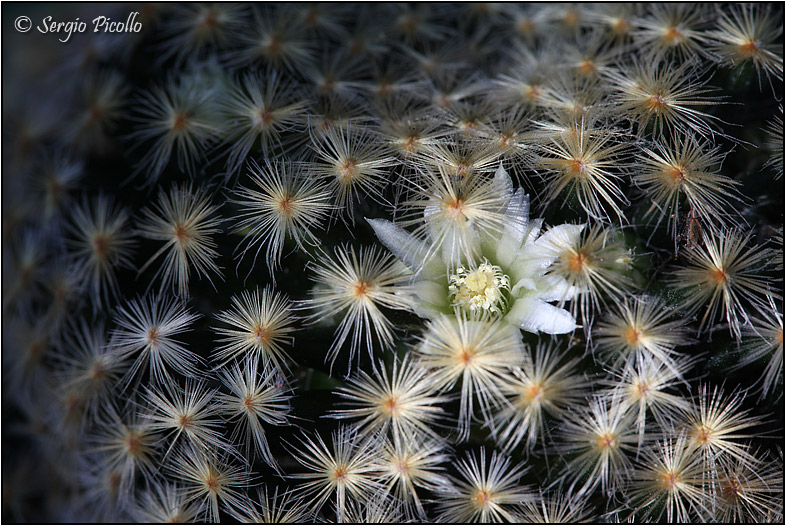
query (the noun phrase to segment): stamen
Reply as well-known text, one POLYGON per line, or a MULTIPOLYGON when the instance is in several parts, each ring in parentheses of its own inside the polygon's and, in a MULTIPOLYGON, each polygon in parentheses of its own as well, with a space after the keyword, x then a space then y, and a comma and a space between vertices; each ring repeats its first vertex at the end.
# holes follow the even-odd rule
POLYGON ((499 266, 489 264, 485 261, 472 271, 459 266, 455 274, 449 277, 450 284, 449 289, 452 296, 454 306, 460 306, 469 310, 473 313, 479 310, 485 310, 496 314, 500 314, 500 308, 506 308, 506 299, 503 293, 504 290, 510 290, 510 278, 504 274, 499 266))

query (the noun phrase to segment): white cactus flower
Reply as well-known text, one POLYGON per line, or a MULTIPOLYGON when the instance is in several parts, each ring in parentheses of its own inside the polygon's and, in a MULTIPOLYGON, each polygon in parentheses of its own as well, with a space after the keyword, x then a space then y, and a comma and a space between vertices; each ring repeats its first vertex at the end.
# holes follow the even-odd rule
POLYGON ((510 188, 511 196, 505 213, 504 228, 498 233, 477 233, 472 237, 473 253, 479 254, 480 258, 461 263, 451 272, 444 256, 448 251, 431 246, 389 221, 382 219, 367 219, 382 243, 412 271, 410 292, 416 313, 422 317, 432 319, 439 315, 463 311, 470 316, 486 316, 497 317, 528 332, 554 334, 569 333, 578 327, 572 313, 560 307, 563 303, 572 299, 582 291, 569 285, 564 278, 548 273, 555 258, 550 248, 556 240, 576 240, 585 225, 563 224, 550 229, 541 234, 542 219, 529 221, 529 198, 520 188, 514 192, 510 177, 501 165, 494 177, 510 188))

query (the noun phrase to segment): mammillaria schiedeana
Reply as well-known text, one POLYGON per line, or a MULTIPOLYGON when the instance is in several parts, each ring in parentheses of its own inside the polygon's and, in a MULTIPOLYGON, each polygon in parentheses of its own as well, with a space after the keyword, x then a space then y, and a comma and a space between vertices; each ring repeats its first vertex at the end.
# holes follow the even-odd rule
POLYGON ((3 11, 16 22, 4 35, 3 232, 3 521, 23 522, 295 521, 300 522, 579 522, 783 522, 783 6, 775 4, 215 4, 13 4, 3 11), (135 22, 94 33, 94 18, 135 22))

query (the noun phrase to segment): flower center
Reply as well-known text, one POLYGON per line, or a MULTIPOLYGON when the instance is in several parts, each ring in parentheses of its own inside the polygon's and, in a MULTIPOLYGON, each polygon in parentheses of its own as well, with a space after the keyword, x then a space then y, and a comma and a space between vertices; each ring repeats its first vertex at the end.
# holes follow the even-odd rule
POLYGON ((94 236, 92 240, 94 253, 100 258, 104 258, 108 255, 110 244, 110 239, 105 235, 99 234, 94 236))
POLYGON ((345 467, 340 465, 335 468, 333 473, 333 477, 336 483, 343 483, 348 474, 348 469, 345 467))
POLYGON ((342 163, 340 163, 338 173, 339 178, 341 182, 347 184, 351 182, 357 178, 360 174, 359 169, 355 160, 353 159, 347 159, 342 163))
POLYGON ((542 386, 538 383, 532 383, 524 388, 523 394, 523 398, 527 405, 538 403, 543 398, 544 392, 542 386))
POLYGON ((610 432, 606 432, 598 435, 596 439, 597 446, 599 450, 604 451, 611 450, 617 446, 617 439, 616 435, 610 432))
POLYGON ((659 112, 663 112, 668 102, 666 98, 660 93, 656 93, 649 98, 647 102, 648 109, 651 111, 661 113, 659 112))
POLYGON ((663 35, 664 42, 668 45, 675 46, 679 44, 685 40, 685 35, 681 32, 679 28, 673 26, 667 28, 663 35))
POLYGON ((716 282, 717 286, 721 286, 721 287, 726 285, 729 277, 725 270, 721 268, 716 268, 711 271, 711 275, 712 279, 716 282))
POLYGON ((171 130, 174 132, 181 132, 185 130, 189 123, 189 117, 186 113, 180 112, 175 114, 172 118, 171 125, 171 130))
POLYGON ((671 182, 676 185, 682 184, 686 179, 686 170, 684 167, 677 165, 668 168, 668 175, 671 179, 671 182))
POLYGON ((597 70, 595 63, 589 58, 584 60, 580 63, 578 68, 581 74, 588 76, 594 74, 597 70))
POLYGON ((159 341, 159 331, 157 327, 153 327, 148 330, 146 337, 147 345, 154 346, 158 345, 159 341))
POLYGON ((482 509, 486 508, 490 506, 492 502, 492 496, 489 490, 485 489, 480 489, 476 491, 474 498, 476 504, 478 508, 482 509))
POLYGON ((100 381, 105 375, 106 371, 104 364, 100 361, 94 362, 90 368, 90 376, 93 381, 96 382, 100 381))
POLYGON ((221 481, 217 473, 211 470, 211 471, 207 476, 204 481, 204 486, 209 492, 214 494, 219 492, 221 489, 221 481))
POLYGON ((510 278, 502 272, 501 267, 484 262, 474 269, 458 268, 455 274, 449 276, 449 290, 452 296, 453 306, 460 306, 474 313, 479 310, 483 310, 499 314, 501 308, 505 308, 506 302, 502 291, 510 289, 510 278))
POLYGON ((536 101, 540 95, 540 85, 530 85, 525 88, 524 93, 527 100, 531 103, 536 101))
POLYGON ((626 342, 629 346, 634 346, 638 345, 641 341, 641 333, 636 327, 630 326, 624 331, 624 338, 626 342))
POLYGON ((270 328, 262 324, 258 324, 252 329, 251 334, 252 338, 251 339, 253 344, 264 347, 270 343, 272 334, 270 328))
POLYGON ((498 138, 499 148, 506 151, 512 148, 514 145, 513 137, 509 134, 504 134, 498 138))
POLYGON ((289 196, 285 196, 285 197, 281 199, 277 202, 278 208, 280 212, 283 216, 288 217, 292 215, 295 204, 293 199, 289 196))
POLYGON ((644 399, 649 398, 650 394, 650 387, 647 381, 643 379, 634 382, 631 387, 633 392, 634 397, 640 399, 644 399))
POLYGON ((274 116, 268 109, 263 107, 259 109, 255 116, 253 118, 253 122, 254 126, 257 130, 261 130, 269 126, 273 122, 274 116))
POLYGON ((132 432, 126 437, 125 444, 125 448, 128 453, 133 456, 141 456, 141 453, 143 453, 143 446, 144 446, 142 437, 138 433, 132 432))
POLYGON ((721 493, 724 499, 729 502, 733 502, 737 500, 740 496, 742 492, 742 486, 737 480, 731 479, 726 479, 721 484, 721 493))
POLYGON ((680 482, 679 474, 672 470, 669 470, 662 474, 661 473, 660 481, 663 488, 669 491, 675 491, 680 482))
POLYGON ((535 25, 533 21, 528 18, 524 18, 518 22, 517 27, 518 32, 524 35, 528 35, 535 31, 535 25))
POLYGON ((710 442, 712 438, 712 433, 710 429, 706 426, 702 424, 697 427, 694 431, 696 441, 699 442, 699 445, 702 446, 710 442))
POLYGON ((740 47, 741 50, 744 55, 752 56, 758 54, 760 51, 760 42, 756 40, 751 39, 747 39, 740 47))
POLYGON ((418 150, 420 143, 420 138, 417 136, 412 135, 412 136, 407 137, 404 143, 403 149, 407 152, 414 152, 418 150))
POLYGON ((615 34, 620 35, 624 35, 629 31, 630 27, 630 23, 623 18, 614 18, 612 25, 612 30, 615 34))
POLYGON ((384 400, 382 405, 385 412, 388 413, 392 418, 398 415, 400 411, 400 406, 397 397, 393 396, 390 396, 384 400))

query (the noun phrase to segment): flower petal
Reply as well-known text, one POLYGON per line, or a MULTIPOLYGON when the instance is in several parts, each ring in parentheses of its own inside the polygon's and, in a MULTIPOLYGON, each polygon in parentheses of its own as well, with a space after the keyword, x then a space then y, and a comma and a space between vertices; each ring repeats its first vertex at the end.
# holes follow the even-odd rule
POLYGON ((374 219, 366 218, 366 220, 372 228, 380 241, 386 246, 389 251, 413 271, 416 271, 424 266, 427 253, 428 253, 424 243, 418 240, 408 232, 389 221, 384 219, 374 219))
POLYGON ((551 228, 547 231, 535 241, 535 245, 545 250, 549 253, 554 254, 554 257, 567 246, 571 246, 575 244, 579 235, 586 225, 580 224, 563 224, 551 228))
POLYGON ((505 228, 500 239, 497 240, 496 255, 499 264, 503 266, 509 266, 515 258, 529 230, 529 196, 524 194, 524 190, 520 188, 516 192, 508 205, 505 215, 505 228))
POLYGON ((509 322, 518 326, 522 329, 529 332, 543 332, 549 334, 563 334, 571 332, 578 327, 572 315, 567 311, 549 304, 537 298, 527 297, 516 301, 506 317, 509 322))
POLYGON ((502 163, 501 161, 499 167, 495 173, 493 183, 502 194, 506 196, 510 196, 513 192, 513 184, 511 179, 507 171, 503 167, 502 163))
POLYGON ((540 300, 547 301, 565 301, 573 299, 576 295, 583 291, 578 288, 570 285, 565 278, 554 274, 546 274, 548 275, 542 276, 538 285, 539 291, 537 296, 540 300))
POLYGON ((427 306, 429 309, 433 308, 441 312, 444 311, 450 312, 450 304, 448 300, 448 296, 446 287, 437 282, 424 280, 415 282, 412 286, 413 293, 419 300, 419 306, 427 306))

